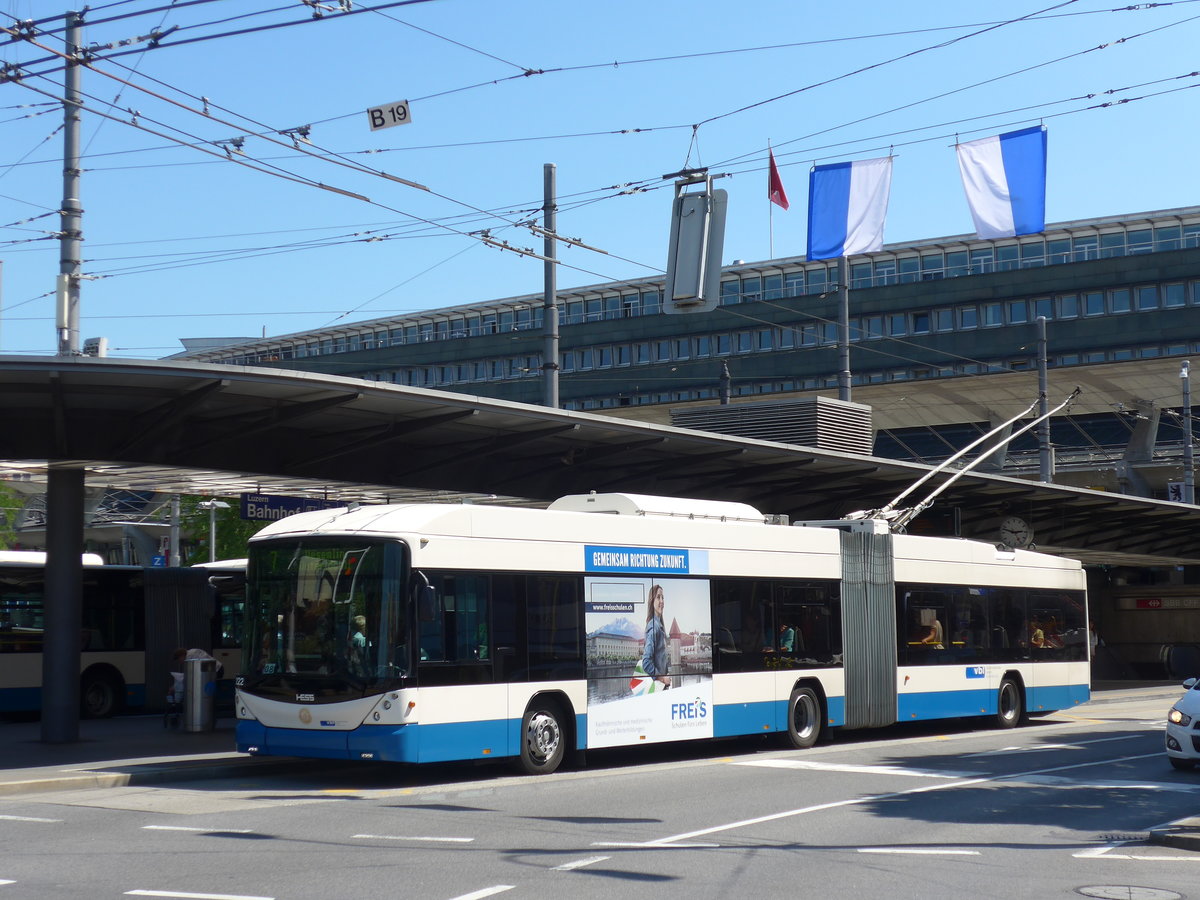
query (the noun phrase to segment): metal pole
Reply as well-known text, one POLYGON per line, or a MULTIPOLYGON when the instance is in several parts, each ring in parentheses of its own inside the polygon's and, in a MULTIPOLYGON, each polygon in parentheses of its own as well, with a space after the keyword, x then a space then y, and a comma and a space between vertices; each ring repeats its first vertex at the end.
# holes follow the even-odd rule
POLYGON ((851 401, 851 381, 849 335, 850 285, 850 257, 843 257, 841 261, 841 286, 838 325, 838 338, 840 367, 838 375, 838 399, 847 402, 851 401))
POLYGON ((68 12, 66 18, 65 44, 69 58, 64 71, 64 133, 63 196, 61 210, 60 271, 57 293, 58 307, 56 318, 59 356, 79 355, 80 346, 79 299, 81 267, 81 224, 82 210, 79 199, 80 187, 80 111, 82 107, 81 68, 78 59, 81 49, 83 16, 78 12, 68 12))
POLYGON ((557 250, 556 229, 556 165, 547 162, 544 166, 544 225, 546 232, 544 243, 544 281, 543 326, 544 341, 542 370, 543 374, 543 404, 551 408, 559 408, 559 332, 558 309, 556 305, 556 254, 557 250))
POLYGON ((1038 427, 1039 451, 1039 480, 1044 483, 1053 482, 1049 419, 1047 415, 1048 409, 1048 391, 1047 320, 1045 316, 1038 316, 1036 320, 1038 347, 1038 379, 1039 415, 1044 417, 1038 427))
POLYGON ((216 558, 216 512, 217 508, 215 503, 211 503, 209 509, 209 562, 215 562, 216 558))
POLYGON ((1190 393, 1190 379, 1189 375, 1190 361, 1186 360, 1182 362, 1180 374, 1183 392, 1183 443, 1184 481, 1183 502, 1190 504, 1195 504, 1194 475, 1194 454, 1192 436, 1192 407, 1190 393))
POLYGON ((171 499, 171 518, 169 528, 169 550, 168 565, 172 567, 179 567, 181 562, 180 553, 180 495, 174 494, 171 499))

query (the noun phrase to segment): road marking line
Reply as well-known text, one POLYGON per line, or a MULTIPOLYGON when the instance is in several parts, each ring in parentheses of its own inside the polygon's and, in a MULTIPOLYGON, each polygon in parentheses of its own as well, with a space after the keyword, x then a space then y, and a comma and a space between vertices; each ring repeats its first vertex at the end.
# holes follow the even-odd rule
POLYGON ((258 896, 202 893, 146 890, 133 890, 125 892, 125 895, 167 898, 179 898, 179 900, 275 900, 275 898, 258 896))
POLYGON ((1124 846, 1130 842, 1124 841, 1116 842, 1082 851, 1073 854, 1073 858, 1099 858, 1103 856, 1113 849, 1124 846))
POLYGON ((16 882, 12 880, 0 879, 0 885, 15 884, 16 882))
POLYGON ((1200 792, 1200 784, 1139 782, 1123 780, 1111 780, 1090 782, 1059 776, 1041 775, 1024 779, 1027 783, 1051 786, 1084 787, 1100 790, 1124 790, 1135 789, 1141 791, 1162 791, 1174 793, 1200 792))
POLYGON ((1118 854, 1102 855, 1086 851, 1072 855, 1076 858, 1088 858, 1110 860, 1162 861, 1177 861, 1200 862, 1200 857, 1188 856, 1148 855, 1126 854, 1118 854))
POLYGON ((205 833, 225 833, 248 834, 255 833, 249 829, 234 829, 214 827, 180 826, 158 825, 148 825, 143 827, 144 830, 180 831, 184 832, 205 833))
POLYGON ((353 839, 363 839, 409 841, 464 843, 474 842, 474 838, 468 837, 424 836, 407 836, 364 834, 357 834, 352 836, 353 839))
POLYGON ((721 844, 709 842, 672 843, 664 844, 656 840, 642 842, 632 842, 602 841, 591 842, 591 846, 601 847, 624 848, 684 849, 706 849, 721 848, 721 844))
POLYGON ((784 759, 762 759, 735 763, 735 765, 798 769, 851 773, 893 775, 930 778, 967 778, 971 773, 961 772, 937 772, 882 765, 863 765, 824 763, 806 760, 784 759))
POLYGON ((964 755, 960 758, 979 758, 992 757, 1002 754, 1016 752, 1035 752, 1052 749, 1077 749, 1088 745, 1119 741, 1124 741, 1142 739, 1142 735, 1122 735, 1122 736, 1083 741, 1079 741, 1066 744, 1049 744, 1032 747, 1022 746, 1011 746, 988 751, 964 755))
POLYGON ((568 871, 580 868, 610 859, 612 857, 606 856, 597 856, 566 863, 553 867, 553 871, 568 871))
POLYGON ((63 820, 47 818, 31 817, 12 815, 0 815, 0 820, 45 823, 61 823, 63 820))
POLYGON ((990 783, 1024 779, 1037 775, 1082 768, 1097 767, 1122 762, 1161 757, 1161 750, 1152 753, 1098 760, 1002 775, 986 776, 923 786, 906 790, 853 798, 784 811, 653 840, 640 845, 646 847, 658 847, 730 830, 781 820, 815 812, 875 802, 882 800, 990 783))
POLYGON ((933 855, 980 855, 980 851, 972 850, 933 848, 858 848, 857 853, 894 854, 933 855))
POLYGON ((451 900, 478 900, 513 889, 513 885, 497 885, 492 887, 483 889, 469 894, 461 895, 451 900))

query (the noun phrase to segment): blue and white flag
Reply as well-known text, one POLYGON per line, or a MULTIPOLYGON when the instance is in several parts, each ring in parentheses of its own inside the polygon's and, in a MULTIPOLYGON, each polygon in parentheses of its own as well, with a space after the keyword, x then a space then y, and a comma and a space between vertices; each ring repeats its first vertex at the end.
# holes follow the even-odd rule
POLYGON ((1046 130, 1041 125, 1030 128, 976 140, 957 145, 957 156, 964 189, 978 236, 982 238, 996 238, 1038 233, 1044 230, 1047 152, 1046 130))
POLYGON ((817 166, 810 172, 807 258, 811 260, 842 257, 881 249, 891 183, 892 157, 817 166))

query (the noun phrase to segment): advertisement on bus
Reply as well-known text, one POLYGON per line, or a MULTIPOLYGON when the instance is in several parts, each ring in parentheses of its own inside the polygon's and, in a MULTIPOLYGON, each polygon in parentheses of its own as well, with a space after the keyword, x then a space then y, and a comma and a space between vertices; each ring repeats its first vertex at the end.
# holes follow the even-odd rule
POLYGON ((710 589, 708 581, 666 577, 605 575, 585 578, 585 623, 587 634, 588 712, 588 747, 612 747, 639 743, 713 737, 710 589))

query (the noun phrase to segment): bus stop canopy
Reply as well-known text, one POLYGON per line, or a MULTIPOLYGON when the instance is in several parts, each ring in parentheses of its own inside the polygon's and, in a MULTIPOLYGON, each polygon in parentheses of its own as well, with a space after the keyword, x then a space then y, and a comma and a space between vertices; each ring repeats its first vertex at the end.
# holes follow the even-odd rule
MULTIPOLYGON (((0 479, 40 481, 54 468, 83 468, 88 485, 199 494, 274 493, 367 503, 436 500, 544 504, 564 494, 614 491, 738 501, 793 520, 829 519, 884 505, 929 470, 916 464, 457 394, 304 372, 175 362, 53 357, 0 357, 0 389, 6 421, 0 444, 0 479)), ((1200 509, 1186 505, 973 472, 960 477, 910 529, 996 540, 998 523, 1007 515, 1019 515, 1034 526, 1038 549, 1097 563, 1144 565, 1200 564, 1200 509)), ((908 499, 915 503, 954 474, 942 473, 908 499)))

